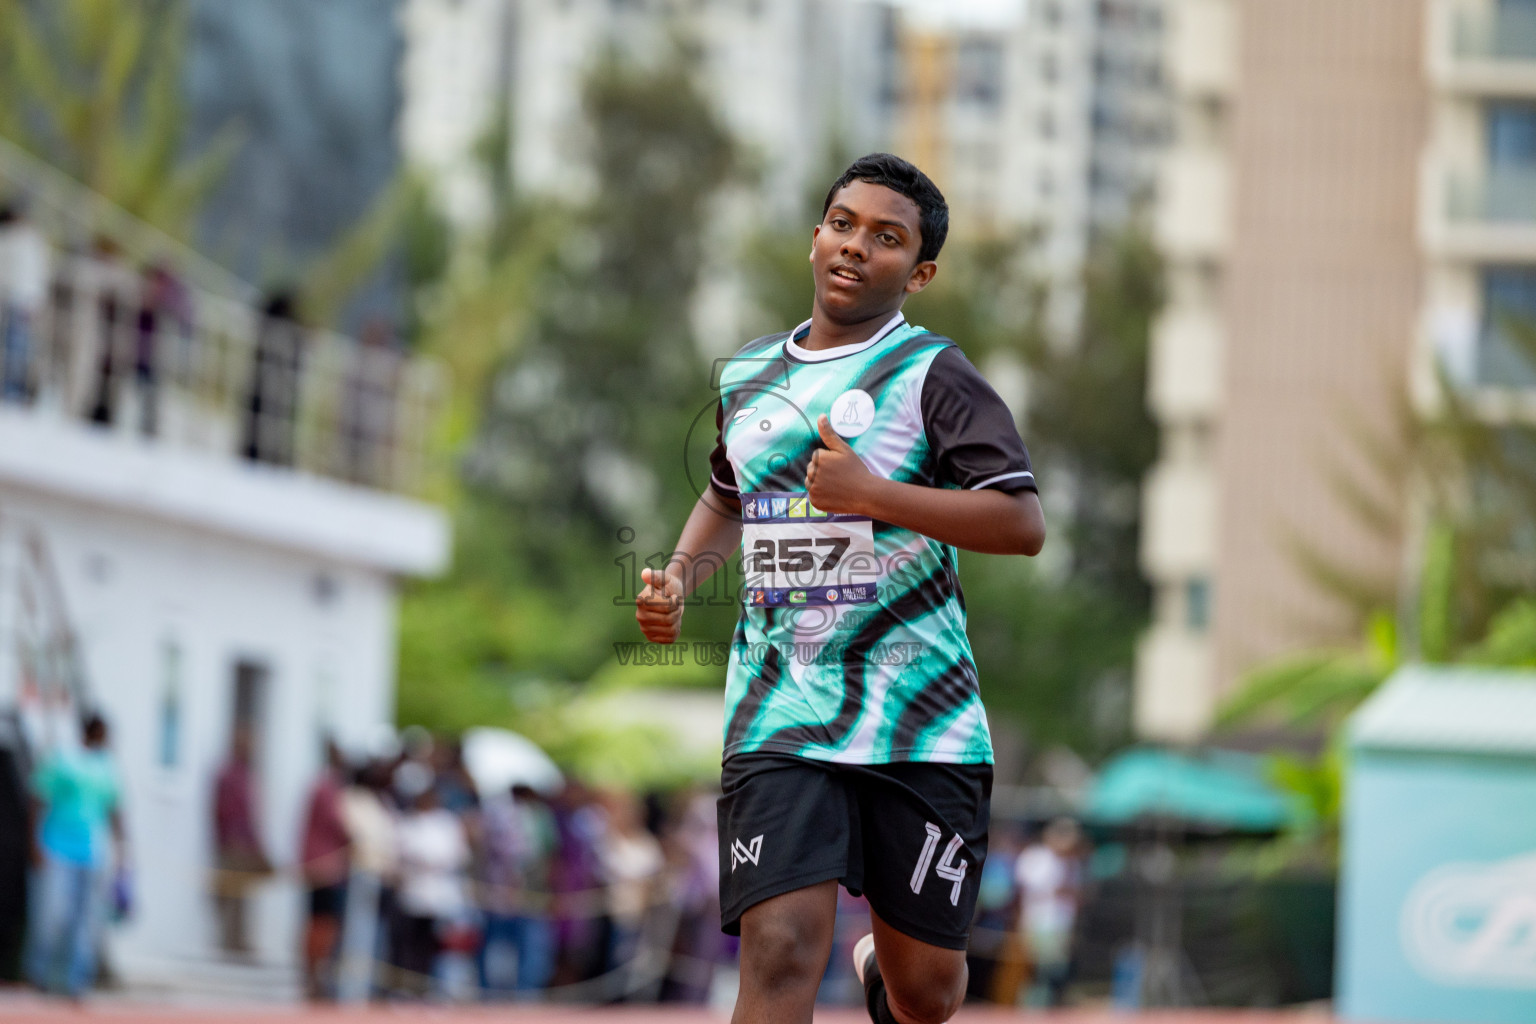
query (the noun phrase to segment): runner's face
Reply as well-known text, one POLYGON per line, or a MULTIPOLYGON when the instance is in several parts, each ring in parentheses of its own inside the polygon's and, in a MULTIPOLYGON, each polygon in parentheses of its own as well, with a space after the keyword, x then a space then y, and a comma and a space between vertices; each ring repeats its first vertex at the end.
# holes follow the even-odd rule
POLYGON ((936 263, 917 260, 921 244, 919 207, 912 199, 884 186, 856 180, 839 190, 813 236, 812 263, 817 307, 837 323, 855 323, 896 312, 907 295, 921 290, 935 274, 936 263))

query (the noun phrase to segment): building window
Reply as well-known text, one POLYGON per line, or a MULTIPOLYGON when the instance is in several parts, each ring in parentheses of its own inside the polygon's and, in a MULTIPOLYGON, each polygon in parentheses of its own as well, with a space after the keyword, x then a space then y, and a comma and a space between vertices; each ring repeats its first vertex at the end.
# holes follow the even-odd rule
POLYGON ((1054 83, 1060 78, 1060 70, 1059 61, 1055 53, 1044 53, 1040 59, 1040 71, 1042 79, 1047 83, 1054 83))
POLYGON ((156 751, 156 758, 160 768, 173 769, 180 765, 183 708, 182 653, 180 646, 174 639, 167 638, 161 645, 161 694, 156 751))
POLYGON ((1037 187, 1039 195, 1043 199, 1050 199, 1054 194, 1054 179, 1050 171, 1046 170, 1042 170, 1039 174, 1037 181, 1037 187))
POLYGON ((1192 632, 1205 632, 1210 626, 1210 584, 1206 577, 1193 577, 1185 583, 1185 627, 1192 632))
POLYGON ((1039 136, 1044 139, 1055 139, 1057 129, 1055 117, 1051 111, 1045 110, 1038 115, 1037 127, 1039 136))
POLYGON ((1060 24, 1062 19, 1062 9, 1058 0, 1046 0, 1041 6, 1041 17, 1044 24, 1048 26, 1056 26, 1060 24))
POLYGON ((1497 386, 1527 388, 1536 387, 1536 267, 1494 267, 1483 270, 1483 321, 1477 352, 1475 379, 1479 384, 1497 386))
POLYGON ((1536 104, 1512 102, 1497 102, 1486 105, 1485 122, 1489 163, 1495 167, 1536 168, 1536 104))
POLYGON ((957 53, 955 86, 956 96, 962 100, 989 106, 996 106, 1001 99, 1004 56, 1001 42, 995 39, 971 38, 961 42, 957 53))

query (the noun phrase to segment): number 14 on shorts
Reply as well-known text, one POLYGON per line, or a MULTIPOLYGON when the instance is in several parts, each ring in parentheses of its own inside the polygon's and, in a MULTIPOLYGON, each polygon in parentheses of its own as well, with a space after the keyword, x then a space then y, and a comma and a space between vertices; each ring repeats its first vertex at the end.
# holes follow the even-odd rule
MULTIPOLYGON (((954 861, 962 845, 962 837, 957 832, 947 845, 943 856, 934 869, 934 873, 943 880, 953 882, 950 897, 951 904, 957 906, 968 864, 966 860, 954 861)), ((942 835, 940 828, 932 823, 925 823, 926 836, 922 850, 910 882, 910 888, 914 894, 920 894, 930 866, 942 835)))

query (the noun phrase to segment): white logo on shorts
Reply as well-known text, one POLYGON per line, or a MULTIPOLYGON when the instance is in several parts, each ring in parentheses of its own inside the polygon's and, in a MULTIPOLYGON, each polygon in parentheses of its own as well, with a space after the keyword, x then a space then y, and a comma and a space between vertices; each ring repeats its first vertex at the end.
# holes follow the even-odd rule
MULTIPOLYGON (((940 862, 934 866, 934 872, 943 880, 953 882, 950 897, 951 904, 957 906, 968 864, 966 860, 955 859, 963 844, 961 836, 957 832, 947 846, 940 862)), ((942 835, 940 828, 932 823, 925 823, 926 838, 910 883, 911 892, 921 895, 925 878, 942 835)))
POLYGON ((760 834, 752 839, 749 844, 743 844, 740 839, 734 840, 731 848, 732 864, 732 873, 742 862, 750 861, 754 866, 758 865, 764 836, 760 834))

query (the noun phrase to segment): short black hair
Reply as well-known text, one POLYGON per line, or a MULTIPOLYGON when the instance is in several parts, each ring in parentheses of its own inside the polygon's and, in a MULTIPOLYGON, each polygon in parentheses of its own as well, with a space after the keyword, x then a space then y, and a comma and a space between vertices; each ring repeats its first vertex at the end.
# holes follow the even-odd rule
POLYGON ((96 712, 92 711, 84 714, 81 721, 82 733, 83 740, 88 744, 107 740, 108 732, 108 726, 103 716, 96 712))
POLYGON ((920 262, 937 259, 947 237, 949 218, 948 206, 943 194, 930 178, 913 164, 895 155, 881 152, 869 154, 859 158, 842 173, 828 191, 823 208, 823 220, 837 192, 854 180, 863 181, 889 188, 911 199, 919 207, 921 243, 918 258, 920 262))

